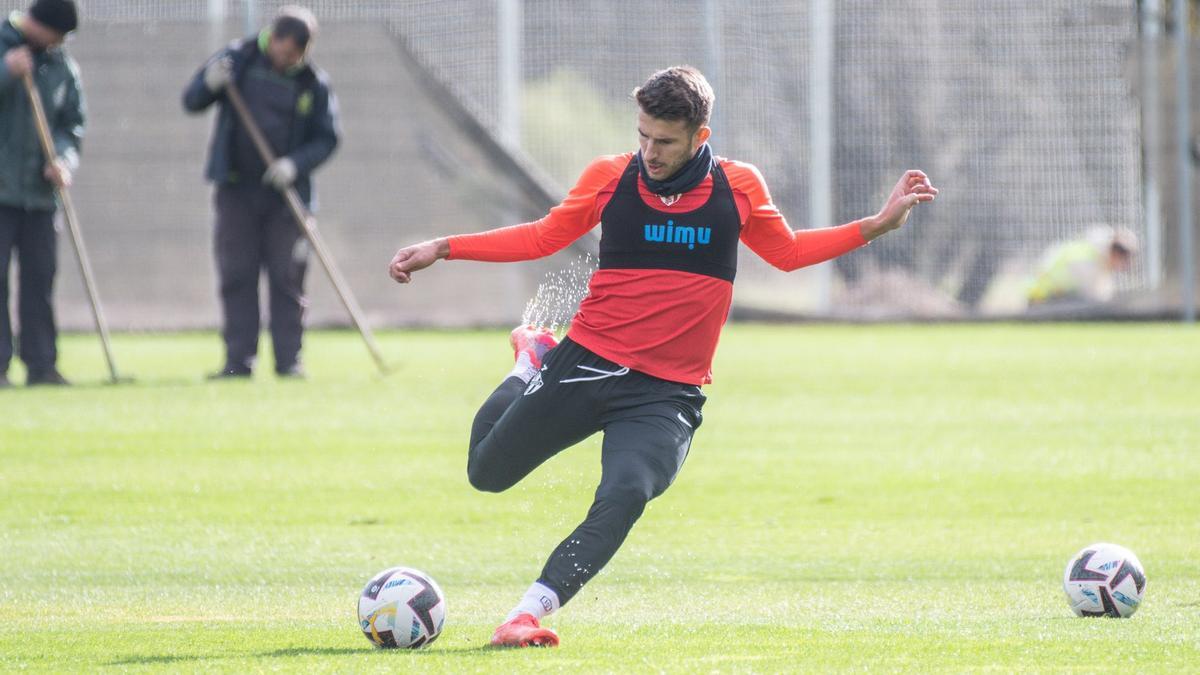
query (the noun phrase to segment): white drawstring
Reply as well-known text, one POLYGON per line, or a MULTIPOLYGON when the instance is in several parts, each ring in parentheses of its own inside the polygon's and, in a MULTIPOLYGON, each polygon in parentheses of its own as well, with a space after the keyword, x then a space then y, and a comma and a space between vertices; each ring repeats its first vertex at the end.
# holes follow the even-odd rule
POLYGON ((630 369, 627 367, 623 367, 616 371, 608 371, 581 365, 577 365, 576 367, 583 370, 592 372, 598 374, 593 376, 567 379, 560 380, 559 383, 568 383, 599 380, 611 377, 617 377, 627 375, 630 369))

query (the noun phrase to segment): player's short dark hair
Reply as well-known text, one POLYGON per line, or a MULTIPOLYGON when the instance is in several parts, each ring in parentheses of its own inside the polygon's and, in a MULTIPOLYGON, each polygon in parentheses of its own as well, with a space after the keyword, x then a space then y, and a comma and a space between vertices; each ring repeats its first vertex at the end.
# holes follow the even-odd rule
POLYGON ((654 73, 644 84, 633 91, 633 96, 643 112, 655 118, 669 120, 684 120, 692 131, 708 124, 715 98, 712 88, 702 73, 692 66, 683 65, 671 67, 654 73))
POLYGON ((272 25, 272 36, 278 39, 289 39, 294 41, 302 50, 307 48, 317 30, 317 23, 314 15, 307 9, 293 5, 282 7, 272 25))

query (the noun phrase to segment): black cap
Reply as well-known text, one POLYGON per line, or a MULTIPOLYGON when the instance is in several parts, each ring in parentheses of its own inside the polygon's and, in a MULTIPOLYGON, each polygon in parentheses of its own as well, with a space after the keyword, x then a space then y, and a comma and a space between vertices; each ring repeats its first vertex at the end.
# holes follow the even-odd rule
POLYGON ((28 15, 39 23, 64 34, 74 31, 78 25, 77 9, 74 0, 34 0, 28 11, 28 15))

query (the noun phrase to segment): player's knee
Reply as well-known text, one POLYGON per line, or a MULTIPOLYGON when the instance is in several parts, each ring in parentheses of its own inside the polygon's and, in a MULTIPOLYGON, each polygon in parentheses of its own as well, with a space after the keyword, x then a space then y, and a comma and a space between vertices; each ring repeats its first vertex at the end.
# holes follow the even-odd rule
POLYGON ((642 506, 662 493, 670 483, 670 477, 656 466, 649 464, 631 464, 606 474, 596 492, 596 500, 623 502, 642 506))
POLYGON ((652 486, 626 483, 607 486, 602 486, 597 492, 595 498, 596 502, 627 514, 635 518, 639 517, 647 502, 653 498, 654 494, 652 486))
POLYGON ((511 486, 511 482, 497 472, 484 467, 479 463, 468 463, 468 479, 472 487, 479 491, 486 492, 497 493, 502 492, 511 486))

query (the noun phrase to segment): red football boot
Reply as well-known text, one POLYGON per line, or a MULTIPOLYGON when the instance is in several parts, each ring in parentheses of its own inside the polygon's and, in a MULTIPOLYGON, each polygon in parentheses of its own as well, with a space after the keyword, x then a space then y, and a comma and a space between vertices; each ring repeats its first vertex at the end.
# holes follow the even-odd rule
POLYGON ((531 365, 536 369, 540 369, 542 365, 542 360, 546 352, 555 347, 558 343, 553 331, 546 327, 519 326, 510 333, 510 343, 514 350, 514 355, 518 360, 522 353, 528 354, 531 365))
POLYGON ((559 643, 559 638, 553 630, 541 627, 538 620, 532 614, 522 613, 498 627, 491 638, 491 645, 498 647, 557 647, 559 643))

